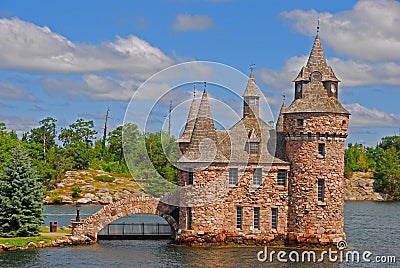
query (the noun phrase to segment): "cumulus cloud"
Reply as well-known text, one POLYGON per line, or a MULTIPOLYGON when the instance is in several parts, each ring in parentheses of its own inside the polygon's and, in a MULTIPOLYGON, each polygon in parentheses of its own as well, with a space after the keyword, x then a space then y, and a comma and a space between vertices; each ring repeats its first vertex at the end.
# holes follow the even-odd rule
POLYGON ((0 82, 0 98, 4 99, 23 100, 35 101, 37 99, 34 96, 11 84, 5 83, 0 82))
POLYGON ((354 127, 400 127, 400 114, 391 114, 380 111, 376 109, 371 109, 363 106, 358 103, 354 103, 352 104, 344 104, 344 106, 351 114, 350 121, 350 125, 354 127))
MULTIPOLYGON (((396 62, 382 62, 374 63, 351 59, 345 60, 335 57, 327 59, 328 64, 331 65, 337 77, 342 81, 341 86, 346 87, 344 88, 377 85, 400 86, 400 64, 396 62)), ((291 82, 297 75, 301 69, 306 63, 308 56, 304 55, 305 56, 295 56, 288 59, 282 69, 277 71, 271 69, 261 68, 257 70, 258 74, 258 80, 271 88, 277 93, 289 95, 293 93, 293 83, 291 82)))
POLYGON ((153 46, 146 41, 133 35, 124 38, 117 36, 115 42, 107 42, 97 45, 74 43, 58 33, 54 33, 47 26, 41 27, 36 25, 16 18, 10 19, 4 18, 0 20, 0 48, 2 52, 0 55, 0 68, 9 69, 20 70, 39 73, 59 73, 63 74, 72 73, 89 72, 112 71, 124 75, 133 76, 140 79, 145 79, 150 75, 159 70, 173 64, 173 60, 166 55, 158 48, 153 46))
MULTIPOLYGON (((338 53, 362 60, 371 60, 375 61, 386 60, 400 60, 400 31, 397 30, 400 23, 400 2, 393 0, 360 0, 351 10, 334 13, 325 12, 319 13, 321 29, 320 34, 324 41, 338 53)), ((295 10, 288 12, 284 12, 280 15, 290 23, 294 31, 310 36, 315 34, 315 22, 318 15, 316 10, 295 10)))
POLYGON ((201 15, 194 15, 178 14, 176 17, 173 27, 174 30, 178 32, 189 31, 201 31, 210 28, 214 26, 214 22, 213 19, 207 16, 201 15))

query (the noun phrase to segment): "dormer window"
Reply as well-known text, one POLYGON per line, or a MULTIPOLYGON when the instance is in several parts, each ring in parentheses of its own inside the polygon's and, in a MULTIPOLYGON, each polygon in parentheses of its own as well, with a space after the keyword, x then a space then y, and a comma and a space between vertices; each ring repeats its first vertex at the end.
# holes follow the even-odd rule
POLYGON ((297 82, 295 86, 295 97, 296 99, 301 98, 302 98, 302 84, 301 82, 297 82))
POLYGON ((247 142, 246 146, 246 150, 248 154, 255 155, 257 155, 259 152, 259 142, 247 142))

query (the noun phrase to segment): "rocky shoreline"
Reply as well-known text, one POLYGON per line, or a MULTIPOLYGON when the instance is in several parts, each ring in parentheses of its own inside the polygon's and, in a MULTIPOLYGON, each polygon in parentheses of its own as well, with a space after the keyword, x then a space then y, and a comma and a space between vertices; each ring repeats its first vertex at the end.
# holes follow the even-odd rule
POLYGON ((86 171, 67 171, 64 176, 57 184, 55 189, 48 191, 44 198, 43 203, 47 205, 56 204, 70 204, 70 205, 78 203, 82 204, 105 205, 132 196, 132 195, 139 196, 144 193, 138 183, 130 176, 124 175, 111 174, 100 170, 88 170, 86 171))
POLYGON ((390 201, 394 200, 392 196, 380 193, 374 191, 374 180, 372 172, 354 172, 352 178, 345 179, 344 188, 344 197, 345 201, 390 201))

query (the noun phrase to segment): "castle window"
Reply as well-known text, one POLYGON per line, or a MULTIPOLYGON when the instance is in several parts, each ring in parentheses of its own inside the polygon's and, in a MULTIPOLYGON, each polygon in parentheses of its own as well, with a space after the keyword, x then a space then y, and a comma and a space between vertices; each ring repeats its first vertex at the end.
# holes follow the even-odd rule
POLYGON ((302 119, 297 119, 297 126, 301 127, 304 126, 304 120, 302 119))
POLYGON ((325 153, 325 144, 323 143, 319 143, 318 146, 318 153, 319 155, 323 155, 324 157, 325 153))
POLYGON ((192 228, 192 211, 191 207, 187 207, 187 230, 191 230, 192 228))
POLYGON ((230 168, 229 171, 229 185, 233 186, 236 185, 237 185, 238 181, 238 169, 236 168, 230 168))
POLYGON ((242 214, 243 210, 241 206, 237 206, 236 221, 236 228, 241 229, 242 229, 242 214))
POLYGON ((251 154, 258 154, 259 152, 259 142, 249 142, 248 145, 248 153, 251 154))
POLYGON ((277 184, 278 186, 282 186, 286 187, 287 175, 287 170, 283 169, 279 169, 278 172, 278 177, 277 184))
POLYGON ((323 179, 318 179, 318 201, 320 202, 324 202, 324 196, 325 180, 323 179))
POLYGON ((187 183, 188 185, 192 185, 193 183, 193 171, 188 171, 187 174, 187 183))
POLYGON ((253 186, 260 186, 262 183, 262 168, 257 168, 254 170, 253 181, 253 186))
POLYGON ((254 229, 259 229, 260 227, 260 207, 254 207, 254 229))
POLYGON ((273 229, 277 229, 278 225, 278 208, 271 208, 272 215, 271 218, 271 228, 273 229))

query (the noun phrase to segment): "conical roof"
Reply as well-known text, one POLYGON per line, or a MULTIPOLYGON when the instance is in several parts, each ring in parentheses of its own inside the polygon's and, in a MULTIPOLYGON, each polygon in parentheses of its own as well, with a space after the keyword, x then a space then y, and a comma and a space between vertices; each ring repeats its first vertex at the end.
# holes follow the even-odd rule
POLYGON ((283 132, 283 126, 284 120, 283 115, 286 110, 286 107, 285 102, 283 102, 281 107, 280 111, 276 125, 276 131, 279 132, 283 132))
POLYGON ((182 162, 189 162, 193 161, 198 162, 211 162, 216 161, 219 162, 227 160, 222 158, 217 147, 217 136, 212 116, 207 93, 206 90, 204 90, 199 108, 192 132, 189 149, 182 157, 179 161, 182 162))
POLYGON ((194 97, 191 103, 187 120, 184 131, 181 137, 180 137, 178 141, 181 142, 190 142, 196 119, 198 110, 197 105, 195 98, 194 97))
POLYGON ((306 67, 307 67, 314 70, 315 69, 324 69, 327 67, 327 63, 324 54, 321 42, 319 36, 317 35, 314 41, 314 43, 310 54, 307 62, 306 67))
POLYGON ((256 97, 260 97, 260 93, 256 84, 256 82, 254 78, 254 74, 255 73, 251 72, 246 88, 244 92, 243 97, 252 97, 250 96, 256 97))
POLYGON ((329 97, 325 88, 323 82, 330 81, 339 82, 339 81, 334 74, 332 68, 327 65, 322 46, 319 36, 317 35, 307 62, 306 66, 302 68, 299 74, 293 82, 303 82, 302 97, 294 100, 284 113, 298 113, 307 112, 330 113, 350 114, 340 103, 336 97, 329 97))

